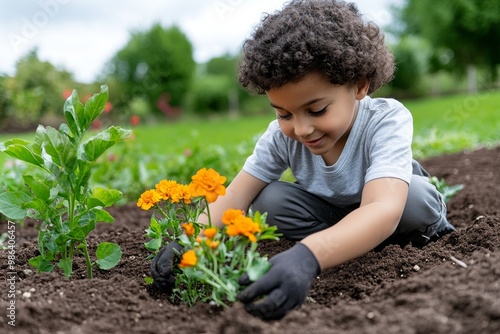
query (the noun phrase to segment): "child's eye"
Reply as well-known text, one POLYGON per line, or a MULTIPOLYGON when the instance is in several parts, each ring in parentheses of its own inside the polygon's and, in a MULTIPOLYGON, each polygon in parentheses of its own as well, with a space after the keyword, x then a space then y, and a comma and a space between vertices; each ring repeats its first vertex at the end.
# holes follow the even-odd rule
POLYGON ((276 114, 278 119, 283 120, 287 120, 291 118, 292 116, 292 114, 287 114, 283 115, 277 112, 276 114))
POLYGON ((318 111, 310 111, 309 113, 314 116, 320 116, 324 114, 327 110, 327 107, 324 108, 318 111))

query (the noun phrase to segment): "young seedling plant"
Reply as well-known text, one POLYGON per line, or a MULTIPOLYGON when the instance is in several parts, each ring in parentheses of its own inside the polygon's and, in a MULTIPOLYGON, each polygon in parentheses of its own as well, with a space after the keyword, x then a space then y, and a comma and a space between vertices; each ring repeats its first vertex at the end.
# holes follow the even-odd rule
POLYGON ((60 125, 59 129, 39 125, 32 142, 19 139, 8 140, 0 143, 0 150, 12 157, 38 167, 42 173, 25 172, 22 177, 26 188, 0 194, 0 211, 11 220, 23 220, 26 216, 40 221, 38 239, 39 254, 28 262, 40 272, 51 272, 57 265, 67 278, 71 276, 75 253, 83 253, 87 267, 87 277, 92 279, 92 270, 93 264, 104 270, 112 268, 120 261, 122 252, 118 244, 103 242, 97 246, 95 263, 90 258, 87 237, 95 228, 97 222, 111 223, 115 220, 104 208, 112 205, 122 197, 122 193, 118 190, 102 188, 91 188, 89 182, 94 162, 110 147, 130 136, 132 131, 113 126, 90 137, 85 135, 93 121, 98 118, 104 109, 108 96, 107 86, 103 84, 99 93, 95 94, 83 105, 80 101, 76 89, 64 104, 64 116, 67 122, 60 125))

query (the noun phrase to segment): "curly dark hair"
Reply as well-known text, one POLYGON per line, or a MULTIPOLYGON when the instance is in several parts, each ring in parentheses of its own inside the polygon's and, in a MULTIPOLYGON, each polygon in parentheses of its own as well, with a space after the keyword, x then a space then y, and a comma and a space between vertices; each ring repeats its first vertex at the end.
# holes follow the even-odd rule
POLYGON ((372 93, 392 79, 394 72, 394 56, 385 44, 383 32, 372 22, 365 22, 355 4, 334 0, 292 0, 286 4, 281 11, 265 15, 251 37, 244 41, 238 71, 240 84, 251 92, 263 94, 270 89, 279 87, 290 82, 296 82, 312 72, 323 73, 332 84, 345 85, 355 85, 362 79, 366 79, 370 84, 368 94, 372 93))

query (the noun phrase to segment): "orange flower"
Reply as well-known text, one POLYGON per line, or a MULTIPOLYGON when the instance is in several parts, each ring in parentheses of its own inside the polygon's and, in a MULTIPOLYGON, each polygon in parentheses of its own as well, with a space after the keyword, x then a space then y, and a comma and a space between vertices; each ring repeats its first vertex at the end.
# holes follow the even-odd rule
POLYGON ((186 235, 189 236, 193 236, 195 232, 195 229, 193 223, 185 223, 181 224, 181 226, 184 230, 186 235))
POLYGON ((188 204, 191 203, 191 196, 192 198, 191 190, 189 186, 180 184, 177 184, 171 188, 170 191, 170 197, 172 201, 172 203, 176 203, 182 201, 188 204))
POLYGON ((208 228, 203 231, 203 233, 206 237, 211 239, 216 235, 217 231, 218 230, 214 227, 210 227, 212 228, 208 228))
POLYGON ((157 204, 161 199, 160 194, 159 194, 154 190, 147 190, 142 194, 137 203, 137 206, 144 210, 148 210, 153 206, 157 204))
POLYGON ((230 236, 236 236, 240 235, 245 236, 252 242, 256 242, 257 240, 255 234, 261 231, 260 225, 252 220, 252 219, 243 215, 243 211, 239 210, 230 209, 223 213, 222 222, 227 225, 226 234, 230 236))
POLYGON ((175 181, 166 180, 162 180, 157 184, 155 186, 156 192, 160 195, 162 200, 167 200, 171 198, 171 194, 174 188, 179 184, 175 181))
POLYGON ((195 250, 188 250, 183 254, 180 262, 178 266, 179 266, 179 268, 193 267, 194 266, 197 264, 197 258, 195 250))
POLYGON ((244 215, 244 213, 242 210, 234 209, 228 209, 223 213, 222 222, 227 225, 231 224, 233 222, 239 217, 244 215))
POLYGON ((226 182, 226 177, 222 176, 213 169, 211 168, 207 170, 206 168, 202 168, 192 177, 192 181, 191 185, 194 189, 194 193, 198 194, 200 196, 205 196, 207 202, 211 203, 215 202, 218 196, 222 196, 226 194, 226 189, 223 184, 226 182))

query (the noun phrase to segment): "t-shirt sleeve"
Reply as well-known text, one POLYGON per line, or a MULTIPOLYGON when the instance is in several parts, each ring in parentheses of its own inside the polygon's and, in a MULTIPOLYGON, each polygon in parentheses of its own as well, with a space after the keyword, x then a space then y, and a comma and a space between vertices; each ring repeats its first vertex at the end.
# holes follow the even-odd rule
POLYGON ((288 166, 287 142, 278 125, 277 121, 273 121, 269 125, 266 131, 258 140, 255 146, 253 153, 247 158, 243 167, 243 170, 264 182, 269 183, 279 179, 288 166))
POLYGON ((369 166, 366 172, 365 179, 365 183, 378 178, 391 177, 398 178, 410 184, 412 172, 412 153, 411 148, 413 132, 413 121, 412 116, 408 109, 398 102, 392 99, 392 103, 385 105, 386 109, 373 119, 374 124, 370 128, 370 132, 367 136, 371 142, 366 146, 368 149, 367 155, 369 160, 369 166))

